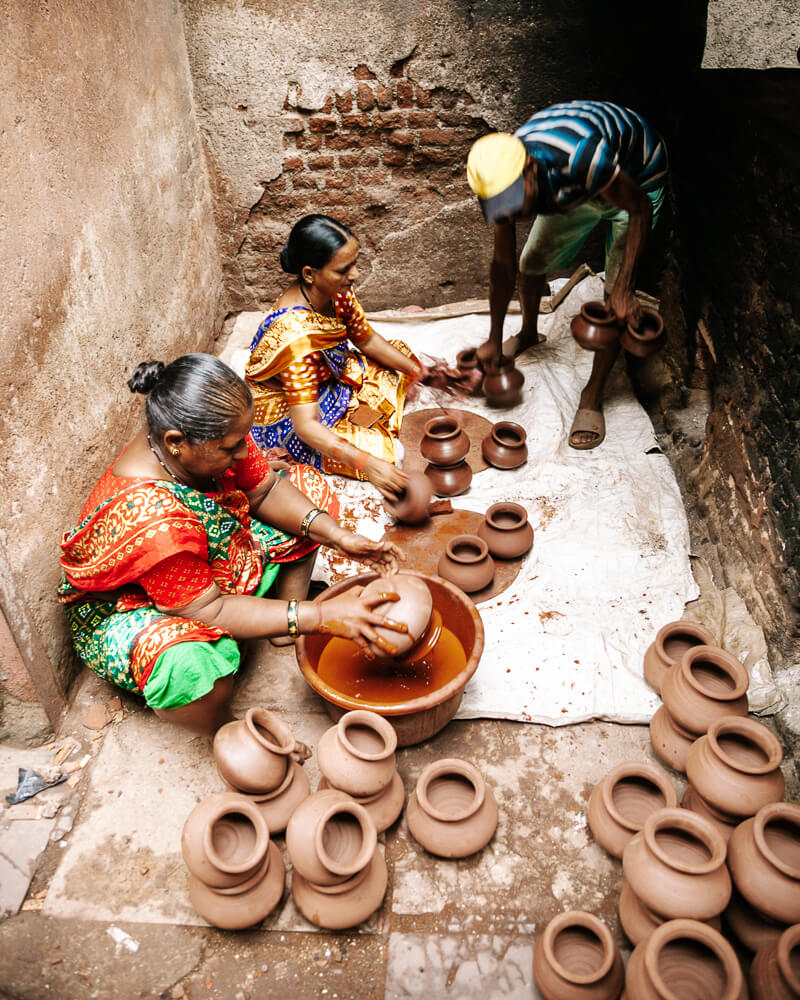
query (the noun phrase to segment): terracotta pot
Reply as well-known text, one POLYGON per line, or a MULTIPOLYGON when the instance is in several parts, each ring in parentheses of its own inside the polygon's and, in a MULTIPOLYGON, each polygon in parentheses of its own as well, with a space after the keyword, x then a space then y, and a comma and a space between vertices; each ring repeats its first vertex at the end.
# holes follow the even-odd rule
POLYGON ((182 853, 186 864, 192 874, 210 887, 227 888, 243 883, 252 877, 264 863, 269 843, 269 831, 265 821, 254 805, 243 796, 232 792, 224 792, 210 796, 196 805, 184 823, 181 840, 182 853))
POLYGON ((344 793, 331 789, 313 793, 298 806, 288 823, 286 833, 286 846, 293 866, 304 878, 318 886, 328 886, 343 882, 362 871, 370 861, 377 845, 377 834, 373 823, 364 809, 344 793))
POLYGON ((430 419, 425 423, 420 448, 421 455, 431 464, 441 466, 451 466, 461 462, 465 459, 470 449, 470 442, 458 417, 447 414, 430 419))
POLYGON ((466 593, 471 593, 481 590, 490 584, 494 577, 495 568, 494 563, 488 551, 488 545, 483 539, 472 535, 458 535, 448 541, 437 567, 438 575, 454 584, 466 593))
POLYGON ((494 558, 511 559, 520 557, 530 549, 533 543, 533 530, 528 521, 527 511, 522 505, 510 502, 499 502, 490 506, 486 513, 483 523, 478 528, 477 535, 486 542, 490 553, 494 558))
POLYGON ((292 761, 284 781, 277 789, 263 795, 246 796, 256 807, 266 822, 272 836, 283 833, 294 810, 310 793, 309 779, 298 762, 292 761))
POLYGON ((741 969, 734 950, 721 934, 704 923, 688 919, 678 919, 665 922, 634 949, 627 966, 624 996, 629 1000, 745 1000, 747 994, 741 969))
MULTIPOLYGON (((418 577, 404 572, 397 572, 375 580, 365 587, 362 597, 368 600, 392 592, 399 594, 399 600, 382 602, 376 605, 373 610, 378 613, 407 626, 407 632, 403 633, 391 629, 376 626, 375 631, 379 636, 395 648, 397 656, 402 656, 411 650, 421 639, 429 626, 433 605, 431 593, 426 583, 418 577)), ((374 644, 369 644, 374 655, 387 656, 386 652, 374 644)))
POLYGON ((482 440, 482 454, 485 461, 496 468, 507 470, 517 468, 526 462, 528 456, 527 437, 525 430, 521 425, 510 421, 501 421, 494 424, 489 434, 482 440))
POLYGON ((228 889, 214 889, 193 875, 189 876, 189 898, 197 913, 210 924, 225 929, 243 929, 261 922, 278 904, 282 898, 285 885, 285 867, 279 848, 273 843, 269 843, 264 863, 257 876, 251 879, 245 884, 228 889))
POLYGON ((800 805, 781 802, 766 804, 751 818, 744 821, 736 828, 728 844, 728 866, 737 888, 744 899, 773 921, 788 924, 800 922, 800 805))
POLYGON ((627 762, 614 767, 595 787, 590 797, 587 816, 589 825, 596 840, 607 852, 618 858, 622 857, 626 844, 643 826, 649 815, 659 809, 678 807, 677 793, 667 775, 658 768, 648 763, 627 762))
POLYGON ((262 708, 250 708, 244 718, 223 725, 214 736, 213 750, 218 770, 224 781, 239 791, 251 794, 265 793, 277 788, 285 778, 296 744, 291 728, 274 713, 262 708))
POLYGON ((749 974, 749 978, 752 1000, 800 1000, 800 924, 794 924, 783 932, 776 943, 759 951, 752 963, 749 974))
POLYGON ((353 796, 373 796, 385 789, 392 781, 396 771, 395 750, 397 746, 396 734, 390 722, 373 712, 356 710, 346 713, 337 723, 323 734, 317 749, 317 758, 320 770, 332 786, 353 796))
POLYGON ((749 681, 745 668, 735 657, 716 646, 695 646, 685 652, 676 666, 665 675, 662 687, 663 702, 672 719, 687 732, 702 735, 716 719, 728 715, 746 716, 748 709, 746 693, 749 681))
POLYGON ((438 496, 447 497, 459 495, 467 490, 471 483, 473 475, 472 470, 466 460, 451 466, 440 466, 429 464, 425 467, 424 474, 430 482, 434 492, 438 496))
POLYGON ((513 359, 505 356, 498 361, 487 361, 484 365, 484 377, 482 385, 485 399, 489 405, 496 407, 511 407, 520 402, 522 389, 524 382, 524 376, 516 367, 513 359))
POLYGON ((388 512, 399 522, 414 525, 426 521, 429 515, 429 508, 433 493, 431 482, 422 472, 408 472, 406 486, 395 501, 384 498, 384 505, 388 512))
POLYGON ((296 870, 292 872, 292 895, 299 910, 308 920, 318 926, 333 930, 344 929, 355 926, 363 922, 379 908, 385 895, 388 879, 387 867, 381 852, 376 850, 366 867, 358 874, 335 886, 316 885, 305 878, 296 870))
POLYGON ((485 783, 479 771, 468 761, 452 758, 446 758, 429 764, 420 775, 405 812, 410 833, 428 852, 442 857, 457 858, 468 856, 483 848, 493 837, 498 821, 498 808, 492 791, 485 783))
POLYGON ((715 809, 689 784, 684 792, 681 803, 683 808, 701 815, 715 826, 727 844, 735 828, 741 821, 741 817, 730 816, 715 809))
POLYGON ((696 738, 696 734, 691 733, 679 726, 671 716, 663 704, 652 717, 649 729, 652 748, 657 756, 667 765, 677 771, 684 772, 689 749, 696 738))
POLYGON ((679 661, 687 650, 697 645, 715 645, 714 635, 707 628, 697 623, 685 620, 669 622, 659 630, 654 640, 645 652, 644 661, 644 674, 648 683, 660 694, 665 674, 679 661))
POLYGON ((628 321, 620 337, 621 346, 630 353, 639 357, 646 357, 660 350, 666 342, 666 336, 663 320, 659 313, 646 307, 642 307, 642 312, 639 324, 635 327, 628 321))
POLYGON ((533 962, 533 971, 536 985, 544 1000, 618 1000, 623 985, 624 969, 620 952, 606 924, 593 914, 581 911, 569 911, 558 915, 549 922, 535 946, 533 962))
POLYGON ((571 321, 571 329, 573 336, 582 348, 592 351, 606 350, 618 340, 620 331, 616 316, 612 310, 599 300, 592 300, 582 304, 580 311, 571 321))
POLYGON ((781 744, 765 726, 750 718, 735 716, 726 716, 713 722, 706 733, 693 744, 687 755, 686 773, 691 785, 703 800, 725 817, 742 819, 754 815, 762 806, 783 799, 785 784, 780 767, 783 755, 781 744))
MULTIPOLYGON (((392 779, 386 787, 374 795, 370 796, 350 796, 364 808, 374 823, 377 833, 381 833, 393 825, 400 815, 405 803, 405 790, 402 779, 396 770, 392 779)), ((319 783, 319 790, 335 787, 324 776, 319 783)))
POLYGON ((740 944, 752 952, 757 952, 776 943, 788 925, 773 921, 748 903, 734 887, 730 901, 724 912, 725 923, 728 929, 740 944))
POLYGON ((660 916, 670 919, 681 917, 706 920, 722 912, 730 898, 732 885, 725 863, 726 847, 724 840, 714 827, 700 816, 683 809, 671 808, 656 811, 647 818, 641 831, 628 842, 623 853, 623 869, 632 889, 647 907, 660 916))
MULTIPOLYGON (((478 357, 476 348, 469 348, 459 352, 456 357, 456 366, 459 371, 463 373, 470 372, 477 369, 482 371, 482 367, 478 357)), ((470 394, 474 396, 479 396, 482 392, 482 375, 480 380, 470 394)))
MULTIPOLYGON (((646 906, 633 891, 629 883, 625 881, 621 890, 619 900, 619 917, 624 932, 630 941, 635 945, 641 942, 658 927, 666 922, 665 918, 655 913, 646 906)), ((707 924, 716 930, 721 931, 722 921, 719 915, 702 922, 707 924)))

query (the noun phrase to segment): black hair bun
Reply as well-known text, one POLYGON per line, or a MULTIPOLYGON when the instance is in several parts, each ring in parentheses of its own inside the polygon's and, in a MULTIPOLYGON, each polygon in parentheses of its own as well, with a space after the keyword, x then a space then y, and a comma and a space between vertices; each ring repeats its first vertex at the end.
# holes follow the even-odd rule
POLYGON ((289 249, 288 245, 284 245, 280 252, 280 264, 283 271, 289 274, 296 274, 297 272, 296 266, 289 249))
POLYGON ((127 383, 131 392, 143 394, 147 394, 151 391, 161 378, 165 370, 165 364, 159 360, 140 363, 127 383))

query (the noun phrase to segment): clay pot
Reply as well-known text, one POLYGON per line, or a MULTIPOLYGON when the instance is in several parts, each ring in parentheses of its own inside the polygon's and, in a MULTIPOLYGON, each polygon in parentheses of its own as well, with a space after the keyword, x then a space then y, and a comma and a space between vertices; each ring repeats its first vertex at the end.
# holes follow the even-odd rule
POLYGON ((289 821, 286 832, 286 845, 293 867, 304 878, 318 886, 329 886, 341 883, 361 872, 371 860, 377 846, 377 834, 373 823, 364 809, 343 792, 331 789, 313 793, 298 806, 289 821))
POLYGON ((487 463, 497 468, 507 470, 519 467, 527 460, 528 450, 526 441, 527 437, 525 430, 521 425, 510 421, 501 421, 494 424, 489 434, 482 440, 482 456, 487 463))
POLYGON ((787 925, 772 920, 749 904, 734 887, 730 901, 724 912, 725 923, 728 929, 741 944, 753 953, 776 944, 787 925))
POLYGON ((437 567, 438 575, 454 584, 466 593, 472 593, 487 587, 494 578, 495 566, 489 553, 487 543, 481 538, 471 535, 458 535, 448 541, 437 567))
POLYGON ((666 336, 663 320, 659 313, 646 307, 642 307, 640 323, 634 327, 629 321, 621 333, 620 341, 622 348, 637 357, 646 357, 660 350, 666 342, 666 336))
POLYGON ((243 929, 261 922, 278 904, 282 898, 285 885, 285 867, 281 853, 276 844, 269 842, 264 862, 255 875, 245 883, 226 889, 214 889, 193 875, 189 876, 189 898, 197 913, 210 924, 225 929, 243 929))
POLYGON ((727 844, 735 828, 741 821, 741 817, 730 816, 715 809, 689 784, 684 792, 681 803, 682 807, 704 817, 718 830, 727 844))
POLYGON ((744 899, 773 921, 785 924, 800 923, 800 805, 781 802, 766 804, 751 818, 744 821, 736 828, 728 844, 728 865, 735 884, 744 899))
POLYGON ((388 512, 399 522, 412 525, 419 524, 427 520, 433 492, 430 480, 421 472, 408 472, 406 486, 395 501, 384 498, 384 505, 388 512))
POLYGON ((748 709, 746 693, 749 681, 745 668, 735 657, 716 646, 695 646, 684 653, 678 664, 666 674, 662 686, 663 702, 672 719, 687 732, 702 735, 716 719, 728 715, 746 716, 748 709))
MULTIPOLYGON (((642 941, 658 927, 666 922, 665 918, 655 913, 646 906, 633 891, 629 883, 625 881, 621 890, 619 900, 619 917, 624 932, 630 941, 635 945, 642 941)), ((702 922, 720 931, 722 927, 722 921, 719 915, 702 922)))
POLYGON ((428 852, 442 857, 457 858, 468 856, 483 848, 493 837, 498 821, 498 808, 492 791, 485 783, 479 771, 468 761, 452 758, 432 762, 422 770, 408 805, 406 816, 410 833, 428 852))
POLYGON ((466 458, 470 448, 470 442, 458 417, 446 414, 429 419, 424 426, 423 436, 420 446, 421 455, 431 464, 441 466, 451 466, 461 462, 466 458))
POLYGON ((684 772, 689 749, 697 737, 694 733, 689 732, 675 722, 663 704, 654 714, 651 720, 649 728, 651 744, 656 755, 667 765, 677 771, 684 772))
POLYGON ((241 884, 252 878, 264 863, 269 843, 269 831, 265 821, 254 805, 243 796, 232 792, 223 792, 210 796, 197 804, 186 819, 182 830, 181 847, 184 860, 191 874, 210 887, 227 888, 241 884))
POLYGON ((688 919, 677 919, 665 922, 634 948, 627 966, 624 997, 628 1000, 728 1000, 745 1000, 747 994, 741 969, 734 950, 720 933, 704 923, 688 919))
MULTIPOLYGON (((356 802, 364 808, 374 823, 377 833, 381 833, 390 827, 398 818, 405 802, 405 790, 402 779, 396 770, 392 778, 387 786, 373 796, 351 796, 356 802)), ((319 783, 319 790, 335 787, 324 776, 319 783)))
MULTIPOLYGON (((375 626, 375 632, 396 650, 394 655, 402 656, 414 647, 424 635, 429 625, 433 606, 431 593, 425 582, 417 576, 402 572, 398 572, 377 579, 365 587, 362 596, 368 600, 386 593, 396 593, 400 596, 398 601, 388 601, 375 605, 374 611, 408 627, 407 632, 403 633, 391 629, 375 626)), ((369 644, 374 655, 387 656, 386 652, 374 644, 369 644)))
POLYGON ((356 710, 344 714, 336 725, 328 729, 321 738, 317 750, 317 758, 320 770, 333 787, 353 796, 373 796, 385 789, 391 783, 396 772, 395 755, 397 744, 396 734, 390 722, 373 712, 356 710))
POLYGON ((768 729, 753 719, 736 716, 725 716, 712 723, 707 733, 694 742, 687 755, 686 773, 692 787, 706 803, 726 819, 746 818, 753 815, 765 804, 782 800, 785 785, 780 766, 783 755, 781 744, 768 729))
POLYGON ((489 405, 497 407, 511 407, 517 404, 521 399, 521 392, 524 382, 524 375, 516 368, 513 358, 503 356, 500 360, 488 361, 484 364, 484 377, 482 385, 485 399, 489 405))
POLYGON ((471 483, 473 475, 472 470, 466 460, 451 466, 438 466, 429 463, 425 468, 424 472, 437 496, 447 497, 459 495, 467 490, 471 483))
POLYGON ((299 763, 292 761, 283 782, 276 789, 263 795, 246 796, 254 804, 266 822, 271 835, 283 833, 294 810, 310 793, 309 780, 299 763))
POLYGON ((580 311, 571 321, 571 330, 574 338, 582 348, 592 351, 606 350, 619 339, 620 332, 616 316, 612 310, 599 300, 592 300, 582 304, 580 311))
POLYGON ((611 855, 621 859, 626 844, 643 826, 649 815, 659 809, 678 807, 677 793, 668 777, 659 768, 647 763, 627 762, 614 767, 595 787, 590 797, 587 816, 589 825, 596 840, 611 855))
POLYGON ((305 878, 296 869, 292 874, 292 894, 297 907, 306 919, 320 927, 335 930, 353 927, 363 922, 380 907, 386 891, 388 876, 386 864, 381 852, 376 850, 364 869, 345 881, 333 886, 316 885, 305 878))
POLYGON ((731 897, 731 880, 725 865, 726 847, 724 840, 714 827, 700 816, 683 809, 670 808, 656 811, 647 818, 641 831, 628 842, 623 853, 623 869, 632 889, 647 908, 666 918, 688 917, 698 920, 706 920, 722 912, 731 897))
POLYGON ((687 650, 697 645, 715 645, 714 635, 702 625, 691 621, 679 620, 664 625, 658 632, 654 640, 645 652, 644 661, 644 674, 648 683, 660 694, 664 676, 682 657, 687 650))
POLYGON ((522 505, 510 502, 499 502, 490 506, 486 513, 483 523, 478 528, 477 535, 486 542, 490 553, 494 558, 511 559, 520 557, 530 549, 533 543, 533 530, 528 521, 527 511, 522 505))
POLYGON ((776 943, 759 951, 752 963, 749 974, 749 978, 752 1000, 800 1000, 800 924, 795 924, 784 931, 776 943))
POLYGON ((290 727, 274 713, 262 708, 250 708, 244 718, 223 725, 214 736, 213 750, 218 770, 224 781, 239 791, 254 794, 265 793, 277 788, 285 778, 293 753, 296 749, 296 742, 290 727))
POLYGON ((569 911, 558 915, 549 922, 535 946, 533 962, 533 970, 536 986, 545 1000, 618 1000, 623 985, 624 971, 621 955, 609 929, 604 922, 592 914, 581 911, 569 911))

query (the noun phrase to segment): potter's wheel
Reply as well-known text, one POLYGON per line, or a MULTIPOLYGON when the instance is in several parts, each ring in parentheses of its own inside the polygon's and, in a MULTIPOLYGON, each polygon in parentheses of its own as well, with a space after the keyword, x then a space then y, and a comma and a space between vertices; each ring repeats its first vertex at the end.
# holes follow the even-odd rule
POLYGON ((419 451, 424 432, 424 426, 428 420, 446 415, 454 415, 461 421, 464 431, 470 439, 470 450, 465 458, 474 474, 487 469, 488 465, 483 458, 481 448, 483 439, 490 434, 493 424, 481 415, 454 407, 439 407, 420 410, 405 414, 403 419, 400 436, 400 440, 405 449, 402 468, 404 472, 423 471, 428 463, 419 451))

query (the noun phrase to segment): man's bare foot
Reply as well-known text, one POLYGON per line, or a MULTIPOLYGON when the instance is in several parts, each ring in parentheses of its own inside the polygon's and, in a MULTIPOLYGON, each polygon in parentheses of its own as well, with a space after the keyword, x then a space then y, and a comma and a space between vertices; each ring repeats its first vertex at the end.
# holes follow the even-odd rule
POLYGON ((509 357, 515 357, 527 350, 540 344, 546 342, 546 336, 537 332, 532 337, 520 330, 520 333, 506 340, 503 345, 503 353, 509 357))

